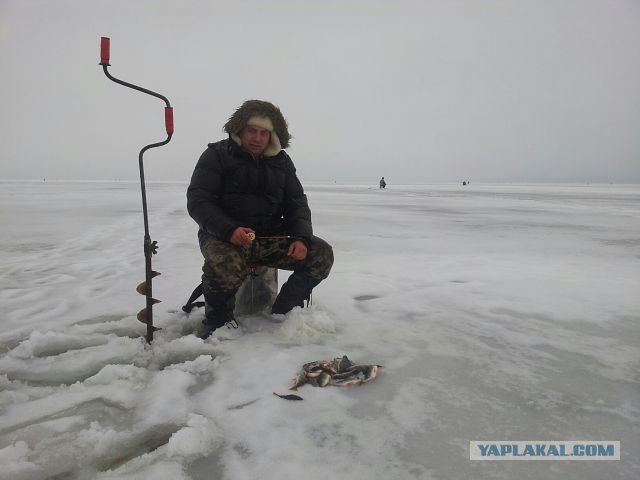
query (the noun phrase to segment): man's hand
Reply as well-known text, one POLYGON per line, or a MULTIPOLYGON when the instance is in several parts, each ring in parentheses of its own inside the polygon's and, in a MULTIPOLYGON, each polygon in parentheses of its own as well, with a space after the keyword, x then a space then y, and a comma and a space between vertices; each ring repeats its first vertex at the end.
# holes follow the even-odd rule
POLYGON ((300 241, 301 240, 296 240, 290 244, 288 251, 288 256, 289 256, 296 260, 303 260, 307 257, 308 250, 304 242, 300 241))
POLYGON ((254 230, 250 228, 246 227, 237 227, 233 232, 229 240, 232 244, 237 246, 244 245, 248 245, 252 243, 252 239, 249 234, 251 233, 255 234, 254 230))

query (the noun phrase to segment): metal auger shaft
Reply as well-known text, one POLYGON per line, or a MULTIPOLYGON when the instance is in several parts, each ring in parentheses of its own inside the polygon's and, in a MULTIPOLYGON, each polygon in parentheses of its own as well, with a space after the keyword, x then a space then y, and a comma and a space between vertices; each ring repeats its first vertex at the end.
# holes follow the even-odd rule
POLYGON ((160 328, 153 326, 153 304, 161 302, 153 297, 152 279, 160 273, 152 269, 151 256, 157 253, 157 242, 150 239, 149 231, 146 192, 144 173, 143 156, 146 151, 153 148, 165 145, 171 140, 174 131, 173 118, 173 109, 165 96, 139 86, 121 80, 114 77, 108 72, 110 52, 110 39, 106 37, 101 37, 101 59, 100 63, 106 76, 114 82, 124 86, 161 99, 165 102, 165 122, 167 137, 164 141, 147 145, 142 148, 139 153, 139 167, 144 223, 144 243, 143 247, 145 259, 145 281, 139 284, 136 289, 141 294, 146 296, 146 306, 137 315, 138 320, 147 325, 146 341, 152 343, 154 331, 160 328))

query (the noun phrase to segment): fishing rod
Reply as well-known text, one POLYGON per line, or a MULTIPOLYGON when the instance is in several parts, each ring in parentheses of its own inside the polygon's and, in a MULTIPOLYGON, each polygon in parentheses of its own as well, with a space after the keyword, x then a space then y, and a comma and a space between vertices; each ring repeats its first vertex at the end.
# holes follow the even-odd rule
POLYGON ((254 232, 250 232, 246 234, 247 238, 252 242, 257 239, 290 239, 295 238, 295 237, 288 235, 263 236, 257 236, 254 232))
POLYGON ((158 98, 165 102, 165 124, 167 136, 166 140, 144 146, 139 153, 139 167, 144 223, 145 281, 136 286, 136 291, 146 297, 146 307, 139 311, 137 315, 138 320, 147 325, 146 341, 151 344, 154 332, 161 329, 153 325, 153 305, 161 301, 152 297, 152 279, 161 273, 152 269, 151 256, 157 253, 157 241, 151 241, 149 230, 146 193, 144 174, 143 155, 149 149, 166 145, 171 139, 174 131, 173 116, 173 110, 168 99, 160 94, 139 86, 123 81, 112 76, 108 71, 110 56, 110 38, 101 36, 101 59, 100 63, 107 78, 118 84, 158 98))

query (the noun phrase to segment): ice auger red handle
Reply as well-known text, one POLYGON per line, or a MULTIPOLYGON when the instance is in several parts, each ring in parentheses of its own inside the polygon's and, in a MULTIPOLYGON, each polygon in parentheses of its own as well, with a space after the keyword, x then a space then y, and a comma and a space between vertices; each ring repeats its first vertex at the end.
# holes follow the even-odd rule
MULTIPOLYGON (((101 37, 100 52, 100 65, 110 66, 110 37, 101 37)), ((165 109, 165 121, 166 131, 168 135, 172 135, 174 132, 173 108, 168 106, 165 109)))
POLYGON ((165 107, 165 119, 166 131, 168 135, 172 135, 174 133, 173 112, 173 108, 171 107, 165 107))
POLYGON ((106 37, 101 37, 101 60, 100 65, 105 65, 109 66, 110 65, 109 61, 110 53, 110 38, 106 37))

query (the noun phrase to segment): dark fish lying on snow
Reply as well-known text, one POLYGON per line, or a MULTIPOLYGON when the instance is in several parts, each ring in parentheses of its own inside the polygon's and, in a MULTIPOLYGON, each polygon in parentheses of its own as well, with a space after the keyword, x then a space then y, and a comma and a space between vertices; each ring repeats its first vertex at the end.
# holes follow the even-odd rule
MULTIPOLYGON (((303 365, 302 369, 293 380, 290 390, 297 390, 301 385, 310 384, 314 386, 324 387, 328 385, 339 386, 346 386, 359 385, 373 381, 376 378, 381 365, 359 365, 352 362, 345 355, 331 360, 314 361, 303 365)), ((282 395, 274 392, 275 395, 288 400, 303 400, 300 396, 293 394, 286 394, 282 395)))

